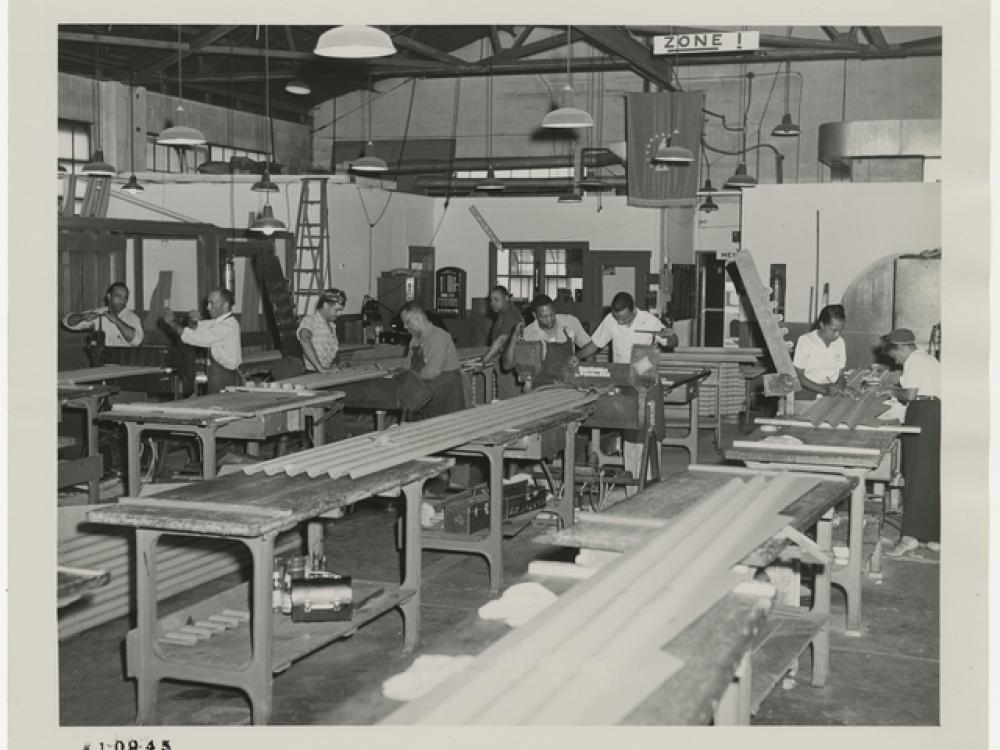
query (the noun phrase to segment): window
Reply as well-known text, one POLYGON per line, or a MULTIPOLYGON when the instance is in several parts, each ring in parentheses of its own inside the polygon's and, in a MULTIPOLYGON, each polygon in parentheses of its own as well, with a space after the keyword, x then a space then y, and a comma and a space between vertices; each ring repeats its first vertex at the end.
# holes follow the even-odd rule
POLYGON ((507 287, 514 299, 529 301, 535 294, 544 293, 555 301, 570 304, 583 302, 583 287, 584 275, 583 262, 585 243, 521 243, 508 245, 494 251, 495 283, 507 287))
POLYGON ((268 160, 266 153, 262 151, 214 144, 209 144, 210 161, 227 162, 234 157, 246 157, 262 163, 268 160))
MULTIPOLYGON (((553 167, 549 168, 494 169, 495 175, 498 179, 545 178, 572 178, 574 173, 573 167, 553 167)), ((457 170, 454 174, 455 179, 483 179, 487 177, 487 170, 457 170)))
MULTIPOLYGON (((58 131, 57 158, 59 166, 63 167, 70 174, 79 174, 85 164, 89 161, 91 154, 91 127, 90 123, 69 120, 58 119, 58 131)), ((79 214, 82 205, 87 183, 87 178, 80 178, 74 181, 74 200, 75 206, 74 213, 79 214)), ((58 187, 59 191, 58 196, 59 208, 61 213, 66 185, 65 180, 60 180, 58 187)))

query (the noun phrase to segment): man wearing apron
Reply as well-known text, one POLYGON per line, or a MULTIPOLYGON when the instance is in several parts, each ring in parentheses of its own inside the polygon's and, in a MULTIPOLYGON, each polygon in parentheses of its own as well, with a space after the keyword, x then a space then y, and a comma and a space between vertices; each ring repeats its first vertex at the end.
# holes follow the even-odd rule
POLYGON ((533 379, 533 386, 538 386, 566 382, 567 370, 572 368, 576 363, 574 358, 576 350, 589 344, 591 340, 580 322, 575 316, 556 313, 552 299, 546 295, 540 294, 533 299, 531 307, 536 320, 526 327, 522 322, 516 328, 505 349, 503 363, 505 368, 512 371, 514 345, 518 340, 529 341, 540 341, 543 345, 543 360, 541 372, 533 379))
POLYGON ((243 377, 239 370, 242 360, 240 324, 231 313, 235 298, 230 290, 220 287, 209 292, 206 305, 210 318, 204 321, 196 310, 190 311, 190 317, 186 326, 178 325, 171 310, 166 310, 164 320, 179 333, 181 341, 191 346, 207 348, 208 352, 207 381, 206 394, 219 393, 225 387, 243 384, 243 377))

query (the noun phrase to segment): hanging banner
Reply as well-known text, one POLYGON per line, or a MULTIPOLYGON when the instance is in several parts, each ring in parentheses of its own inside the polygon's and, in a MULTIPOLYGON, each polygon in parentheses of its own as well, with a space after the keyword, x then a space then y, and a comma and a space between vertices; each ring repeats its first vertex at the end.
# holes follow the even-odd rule
POLYGON ((626 116, 628 205, 642 207, 664 207, 690 205, 695 202, 698 185, 704 99, 703 92, 626 93, 626 116), (659 164, 652 161, 659 147, 672 135, 671 145, 690 149, 694 158, 691 164, 677 165, 659 164))

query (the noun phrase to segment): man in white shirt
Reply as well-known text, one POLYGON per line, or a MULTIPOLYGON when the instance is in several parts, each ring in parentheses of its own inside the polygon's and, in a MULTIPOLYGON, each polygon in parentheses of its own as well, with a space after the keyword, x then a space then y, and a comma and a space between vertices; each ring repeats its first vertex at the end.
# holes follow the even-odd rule
MULTIPOLYGON (((602 321, 591 337, 591 342, 580 349, 577 355, 582 360, 611 342, 612 348, 612 362, 628 364, 631 360, 632 348, 635 344, 648 345, 655 343, 662 345, 676 345, 677 340, 671 331, 655 316, 647 311, 636 310, 633 297, 625 292, 620 292, 612 298, 611 311, 602 321)), ((623 467, 635 477, 639 476, 643 443, 635 441, 636 435, 632 433, 623 433, 623 467)), ((662 393, 657 400, 662 405, 662 393)), ((662 424, 662 415, 658 420, 662 424)))
POLYGON ((919 434, 902 436, 903 443, 902 470, 904 481, 904 510, 900 541, 894 549, 886 553, 889 557, 901 557, 925 545, 935 551, 940 549, 940 363, 935 357, 917 348, 914 333, 908 329, 895 329, 885 337, 885 352, 902 370, 899 379, 900 386, 908 391, 900 396, 909 400, 906 409, 905 424, 921 428, 919 434))
POLYGON ((179 334, 182 341, 189 345, 208 349, 209 355, 206 394, 219 393, 226 386, 240 385, 243 381, 239 368, 242 362, 241 333, 239 323, 232 314, 234 296, 230 290, 221 287, 210 291, 207 300, 208 320, 203 320, 197 310, 190 311, 187 326, 181 326, 169 309, 165 311, 164 320, 179 334))
POLYGON ((77 331, 91 330, 103 334, 103 346, 112 347, 137 347, 142 343, 144 336, 142 323, 135 312, 126 308, 130 296, 128 287, 122 282, 115 282, 108 287, 105 296, 105 306, 77 313, 70 313, 63 318, 62 323, 67 329, 77 331))
POLYGON ((572 315, 556 313, 552 299, 546 295, 540 294, 533 299, 531 306, 535 319, 530 325, 525 326, 523 322, 519 323, 504 349, 503 364, 506 369, 512 370, 514 363, 514 348, 518 340, 529 342, 537 341, 542 343, 542 370, 533 380, 534 387, 562 381, 566 367, 571 365, 571 361, 576 349, 584 347, 591 343, 591 339, 578 319, 572 315))

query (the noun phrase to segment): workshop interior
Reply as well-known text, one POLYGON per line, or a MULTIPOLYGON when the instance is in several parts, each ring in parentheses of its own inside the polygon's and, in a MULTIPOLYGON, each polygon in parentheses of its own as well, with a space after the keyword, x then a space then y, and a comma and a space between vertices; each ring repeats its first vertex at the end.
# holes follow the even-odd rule
POLYGON ((60 24, 58 28, 57 339, 59 722, 65 726, 194 725, 938 725, 939 713, 941 498, 942 28, 913 26, 241 25, 60 24))

